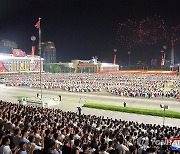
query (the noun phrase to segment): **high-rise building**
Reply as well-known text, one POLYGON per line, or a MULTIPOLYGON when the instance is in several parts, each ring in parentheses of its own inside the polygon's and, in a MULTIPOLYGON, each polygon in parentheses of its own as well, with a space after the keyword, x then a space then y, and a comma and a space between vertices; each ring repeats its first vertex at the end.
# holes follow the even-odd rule
POLYGON ((49 42, 43 42, 41 43, 42 51, 42 55, 44 59, 44 63, 56 63, 56 49, 53 42, 47 41, 49 42))
POLYGON ((0 53, 12 53, 12 49, 15 48, 17 48, 17 43, 16 42, 4 39, 5 40, 1 40, 0 45, 0 53))

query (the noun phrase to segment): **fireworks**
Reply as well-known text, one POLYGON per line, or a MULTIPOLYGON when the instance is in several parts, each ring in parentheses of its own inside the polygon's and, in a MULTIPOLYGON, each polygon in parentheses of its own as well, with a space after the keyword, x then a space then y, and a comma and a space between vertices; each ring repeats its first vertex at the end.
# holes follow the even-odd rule
POLYGON ((155 15, 153 18, 149 18, 144 19, 140 22, 132 21, 134 20, 129 20, 125 22, 121 23, 119 23, 118 28, 117 37, 118 35, 118 41, 127 46, 128 50, 132 48, 133 45, 140 44, 145 44, 152 45, 158 43, 160 40, 165 39, 166 39, 167 36, 166 31, 166 24, 160 16, 155 15))
MULTIPOLYGON (((148 17, 140 22, 137 22, 133 20, 127 20, 126 22, 120 23, 118 25, 118 29, 117 33, 118 41, 127 48, 127 52, 129 56, 129 67, 130 65, 130 57, 131 51, 133 46, 138 45, 152 45, 159 44, 167 42, 171 42, 172 47, 177 41, 180 41, 180 24, 172 27, 167 27, 163 19, 159 16, 155 15, 153 18, 148 17), (167 32, 168 30, 168 34, 167 32)), ((161 49, 162 55, 161 66, 165 65, 166 57, 167 45, 164 45, 162 51, 161 49)))
POLYGON ((173 27, 172 26, 171 39, 174 43, 175 42, 179 40, 180 40, 180 24, 178 25, 177 25, 173 27))
POLYGON ((166 39, 167 36, 166 31, 166 25, 162 18, 160 16, 156 16, 156 14, 153 18, 149 18, 149 17, 141 21, 139 25, 139 32, 138 30, 140 38, 139 43, 151 45, 158 43, 161 40, 166 39))
POLYGON ((138 33, 137 34, 138 29, 138 25, 137 22, 129 19, 130 20, 125 21, 127 22, 119 23, 118 26, 118 30, 117 34, 118 40, 122 45, 127 46, 128 50, 130 50, 131 49, 133 45, 137 43, 138 33))

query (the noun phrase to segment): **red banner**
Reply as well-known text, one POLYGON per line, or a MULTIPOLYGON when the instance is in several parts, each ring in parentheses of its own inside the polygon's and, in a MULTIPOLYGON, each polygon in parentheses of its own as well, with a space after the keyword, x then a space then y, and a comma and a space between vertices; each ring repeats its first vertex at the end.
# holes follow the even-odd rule
POLYGON ((3 62, 0 61, 0 72, 8 72, 8 71, 5 67, 3 63, 3 62))
POLYGON ((114 55, 114 64, 116 64, 116 55, 114 55))
POLYGON ((13 56, 16 57, 25 57, 26 55, 27 54, 20 49, 13 49, 12 53, 13 51, 13 56))
POLYGON ((34 71, 40 71, 40 61, 38 61, 34 69, 34 71))

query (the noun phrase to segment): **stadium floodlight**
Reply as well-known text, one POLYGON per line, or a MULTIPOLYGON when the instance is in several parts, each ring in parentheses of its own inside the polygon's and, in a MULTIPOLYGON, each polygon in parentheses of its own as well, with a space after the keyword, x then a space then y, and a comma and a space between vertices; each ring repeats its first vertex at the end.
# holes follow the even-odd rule
POLYGON ((166 109, 168 109, 168 105, 160 104, 160 107, 166 109))
POLYGON ((165 110, 168 109, 168 105, 160 104, 160 108, 163 108, 164 109, 163 120, 163 125, 164 127, 165 119, 165 110))

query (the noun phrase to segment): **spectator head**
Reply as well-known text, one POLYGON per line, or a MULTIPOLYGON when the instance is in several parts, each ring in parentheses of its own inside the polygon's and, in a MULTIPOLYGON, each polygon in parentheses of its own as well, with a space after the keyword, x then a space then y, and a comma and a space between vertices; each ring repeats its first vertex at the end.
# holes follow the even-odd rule
POLYGON ((131 154, 135 153, 136 149, 136 147, 134 146, 129 146, 129 150, 130 154, 131 154))
POLYGON ((10 140, 8 136, 6 136, 2 138, 2 145, 9 145, 10 144, 10 140))
POLYGON ((28 140, 32 143, 36 142, 35 141, 35 137, 32 135, 30 136, 29 136, 28 140))
POLYGON ((58 133, 55 133, 53 136, 55 140, 58 140, 60 136, 58 133))
POLYGON ((54 142, 56 141, 52 141, 49 143, 49 147, 52 151, 53 150, 57 147, 57 144, 54 142))
POLYGON ((25 151, 26 151, 26 149, 27 147, 25 142, 22 142, 19 144, 20 150, 25 151))
POLYGON ((101 151, 106 151, 107 149, 107 144, 102 144, 100 148, 101 151))
POLYGON ((46 137, 47 136, 49 136, 51 132, 48 128, 47 130, 45 130, 46 137))
POLYGON ((14 131, 14 135, 17 135, 21 134, 21 130, 18 128, 17 127, 14 131))
POLYGON ((80 141, 81 140, 77 139, 74 141, 74 144, 77 148, 80 144, 80 141))
POLYGON ((3 132, 4 128, 5 128, 3 123, 1 123, 0 126, 0 130, 2 130, 3 132))

